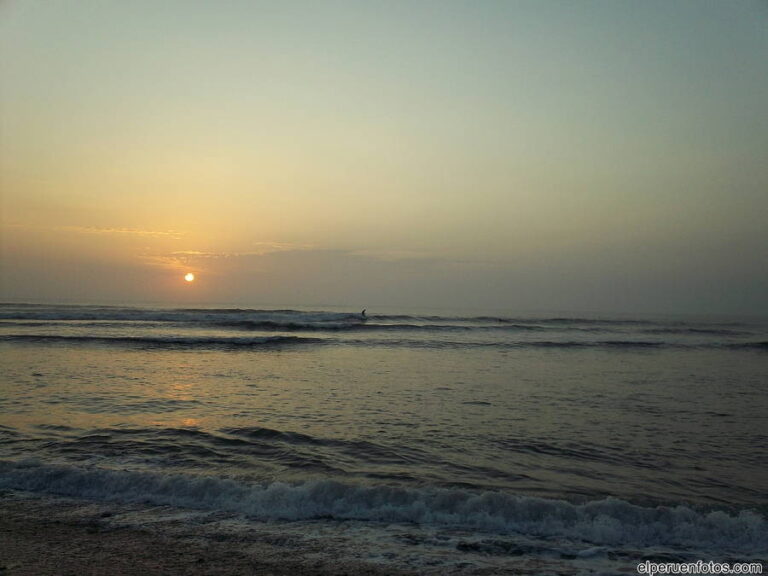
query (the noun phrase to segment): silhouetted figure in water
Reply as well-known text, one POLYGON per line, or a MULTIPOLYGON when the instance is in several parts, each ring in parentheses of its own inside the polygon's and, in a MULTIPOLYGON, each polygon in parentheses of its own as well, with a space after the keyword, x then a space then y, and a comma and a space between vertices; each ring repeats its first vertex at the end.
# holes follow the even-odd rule
POLYGON ((367 321, 366 313, 366 309, 363 309, 361 313, 361 319, 365 321, 366 319, 367 321))

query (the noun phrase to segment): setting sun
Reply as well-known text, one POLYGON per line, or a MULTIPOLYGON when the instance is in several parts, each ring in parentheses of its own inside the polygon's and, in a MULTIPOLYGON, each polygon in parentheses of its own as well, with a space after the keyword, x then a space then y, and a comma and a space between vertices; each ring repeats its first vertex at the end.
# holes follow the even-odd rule
POLYGON ((195 280, 195 275, 192 273, 187 273, 184 277, 184 278, 187 282, 191 282, 195 280))

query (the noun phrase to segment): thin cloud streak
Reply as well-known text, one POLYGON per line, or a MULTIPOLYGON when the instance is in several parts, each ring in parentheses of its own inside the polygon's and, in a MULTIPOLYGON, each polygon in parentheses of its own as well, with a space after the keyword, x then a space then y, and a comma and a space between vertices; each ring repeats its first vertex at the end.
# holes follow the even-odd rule
POLYGON ((52 228, 53 230, 85 234, 122 235, 126 235, 150 237, 159 237, 177 239, 183 238, 188 233, 175 230, 148 230, 129 228, 88 227, 80 226, 62 226, 52 228))
POLYGON ((188 234, 187 232, 176 230, 154 230, 131 228, 99 227, 100 226, 50 226, 12 222, 4 225, 5 228, 20 230, 32 230, 60 232, 79 234, 114 235, 181 239, 188 234))
POLYGON ((257 249, 239 252, 188 250, 175 251, 165 254, 150 254, 143 257, 144 262, 151 265, 178 270, 192 266, 204 267, 208 264, 219 262, 231 262, 240 259, 251 259, 277 253, 312 251, 314 246, 307 244, 298 244, 279 242, 259 242, 254 244, 257 249))
POLYGON ((255 244, 256 250, 230 252, 201 251, 195 250, 173 251, 168 257, 211 259, 228 259, 244 257, 259 256, 277 252, 313 250, 315 246, 308 244, 300 244, 273 242, 260 242, 255 244))

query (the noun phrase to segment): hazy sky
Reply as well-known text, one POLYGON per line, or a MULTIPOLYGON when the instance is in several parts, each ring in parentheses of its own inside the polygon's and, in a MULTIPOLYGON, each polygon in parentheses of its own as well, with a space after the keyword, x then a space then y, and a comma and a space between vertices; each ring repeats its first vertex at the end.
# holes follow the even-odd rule
POLYGON ((724 1, 336 1, 3 1, 0 5, 0 143, 2 179, 2 300, 102 301, 377 306, 438 306, 533 310, 729 312, 768 312, 768 1, 724 1), (182 280, 188 270, 198 275, 192 284, 182 280))

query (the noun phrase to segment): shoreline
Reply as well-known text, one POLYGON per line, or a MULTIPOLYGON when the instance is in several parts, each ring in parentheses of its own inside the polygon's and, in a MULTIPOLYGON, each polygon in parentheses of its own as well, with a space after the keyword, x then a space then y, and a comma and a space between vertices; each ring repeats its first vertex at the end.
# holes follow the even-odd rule
POLYGON ((290 541, 282 541, 267 530, 254 530, 238 534, 195 532, 196 524, 188 525, 183 519, 162 521, 140 527, 127 526, 113 520, 116 516, 129 510, 124 507, 106 503, 7 492, 0 494, 0 576, 45 576, 50 575, 73 576, 208 576, 231 575, 274 576, 378 576, 391 575, 406 576, 413 573, 391 568, 384 569, 364 562, 330 564, 324 560, 294 555, 290 541))
POLYGON ((9 489, 0 491, 0 576, 448 576, 541 575, 636 574, 638 564, 647 560, 687 562, 699 559, 733 562, 765 562, 765 557, 756 551, 749 554, 717 553, 653 546, 612 546, 580 541, 537 538, 513 533, 502 535, 439 528, 415 523, 371 522, 325 518, 309 520, 262 520, 229 512, 192 509, 138 502, 131 503, 68 497, 9 489))

